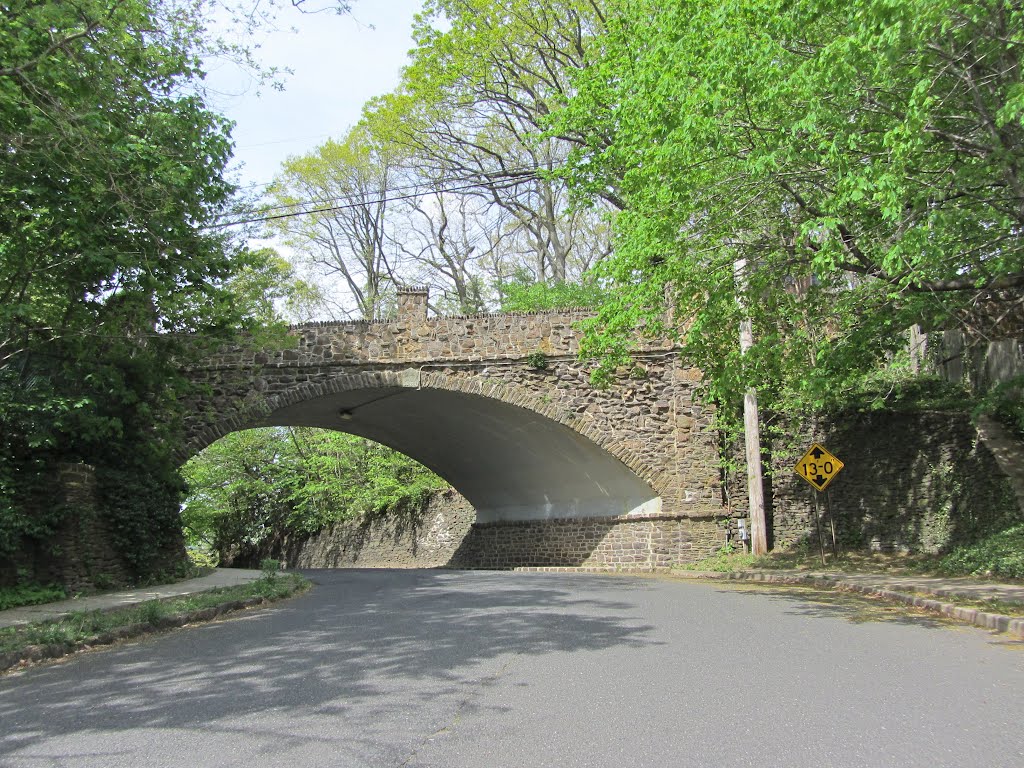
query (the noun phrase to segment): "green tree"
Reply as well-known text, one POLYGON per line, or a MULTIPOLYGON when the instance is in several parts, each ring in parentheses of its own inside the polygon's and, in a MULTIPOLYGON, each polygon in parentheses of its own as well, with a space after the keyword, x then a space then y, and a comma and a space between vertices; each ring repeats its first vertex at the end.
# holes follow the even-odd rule
POLYGON ((1020 172, 1022 158, 1021 11, 1017 3, 989 0, 980 2, 860 0, 850 3, 810 0, 792 3, 624 0, 610 4, 605 28, 589 68, 578 70, 569 104, 552 118, 551 133, 581 137, 564 173, 579 192, 619 199, 625 208, 616 220, 615 253, 598 271, 615 289, 596 326, 590 351, 621 360, 636 332, 679 333, 722 403, 735 403, 746 386, 755 384, 771 406, 809 407, 842 397, 901 343, 901 331, 917 321, 933 327, 952 320, 981 290, 1024 285, 1020 172), (741 302, 754 321, 757 344, 743 360, 736 343, 741 302), (742 292, 733 270, 738 259, 746 261, 749 287, 742 292))
POLYGON ((84 460, 98 466, 101 483, 120 543, 133 551, 140 573, 147 565, 140 553, 150 544, 172 548, 180 487, 172 458, 174 409, 182 384, 175 367, 202 341, 212 344, 264 323, 269 311, 260 289, 276 279, 272 254, 247 250, 212 227, 230 204, 233 189, 223 175, 231 151, 230 124, 206 105, 201 86, 203 56, 233 52, 206 33, 206 6, 163 0, 12 0, 0 6, 0 214, 0 522, 0 546, 10 551, 22 535, 44 536, 62 514, 45 494, 30 504, 33 487, 43 488, 54 462, 84 460), (183 332, 193 336, 188 347, 179 342, 183 332))
POLYGON ((529 312, 570 308, 595 309, 603 305, 609 298, 603 287, 597 281, 566 282, 550 284, 536 281, 531 273, 521 270, 514 274, 500 286, 501 308, 503 312, 529 312))
POLYGON ((377 142, 364 130, 356 128, 350 131, 342 141, 329 140, 308 155, 288 158, 268 191, 276 212, 299 212, 303 214, 274 219, 272 224, 309 264, 342 281, 351 300, 347 304, 362 318, 373 319, 384 316, 393 305, 398 252, 388 237, 389 215, 394 207, 389 201, 389 190, 398 174, 397 158, 388 147, 377 142))
POLYGON ((229 434, 187 462, 184 473, 189 489, 181 513, 190 545, 216 552, 221 563, 258 563, 263 556, 280 558, 288 538, 314 533, 335 521, 380 515, 415 515, 431 492, 445 486, 444 482, 412 459, 371 441, 342 433, 304 428, 265 428, 229 434))

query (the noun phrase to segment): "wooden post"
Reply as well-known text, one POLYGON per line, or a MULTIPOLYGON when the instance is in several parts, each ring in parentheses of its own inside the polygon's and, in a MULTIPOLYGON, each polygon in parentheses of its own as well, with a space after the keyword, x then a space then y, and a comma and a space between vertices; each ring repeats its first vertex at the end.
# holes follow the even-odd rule
POLYGON ((832 536, 833 552, 834 557, 838 556, 837 539, 831 497, 831 490, 830 487, 826 489, 826 505, 830 523, 832 536))
POLYGON ((826 561, 822 534, 820 522, 819 509, 819 492, 813 488, 812 490, 814 500, 813 507, 814 515, 822 565, 826 567, 826 561))
MULTIPOLYGON (((751 386, 744 394, 744 430, 750 516, 751 520, 751 550, 754 555, 762 555, 768 552, 761 455, 761 445, 759 431, 759 416, 756 390, 751 386)), ((740 322, 740 346, 741 352, 744 356, 753 345, 752 323, 745 313, 740 322)), ((734 269, 737 285, 737 296, 741 309, 744 309, 742 295, 746 287, 745 259, 735 261, 734 269)))

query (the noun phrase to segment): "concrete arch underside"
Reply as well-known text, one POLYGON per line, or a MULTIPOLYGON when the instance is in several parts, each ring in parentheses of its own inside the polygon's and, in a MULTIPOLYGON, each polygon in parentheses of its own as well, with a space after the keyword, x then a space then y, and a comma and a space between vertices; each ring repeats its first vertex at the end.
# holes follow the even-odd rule
POLYGON ((258 426, 302 426, 332 429, 365 437, 395 449, 419 461, 453 485, 476 509, 478 522, 658 514, 662 510, 655 473, 582 419, 560 419, 557 407, 533 393, 503 384, 411 370, 339 375, 326 384, 303 384, 281 394, 249 401, 244 411, 204 431, 203 446, 231 431, 258 426))

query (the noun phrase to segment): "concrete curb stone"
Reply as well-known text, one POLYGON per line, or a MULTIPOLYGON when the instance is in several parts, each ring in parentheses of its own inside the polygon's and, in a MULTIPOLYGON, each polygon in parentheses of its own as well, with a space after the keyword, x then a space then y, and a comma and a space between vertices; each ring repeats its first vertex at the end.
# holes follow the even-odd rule
MULTIPOLYGON (((897 591, 880 586, 863 584, 821 574, 774 573, 762 571, 713 572, 708 571, 671 571, 673 577, 698 580, 743 581, 785 584, 810 584, 815 586, 854 592, 905 604, 962 621, 980 627, 1008 634, 1024 640, 1024 618, 1017 618, 921 596, 897 591)), ((614 570, 604 568, 584 567, 517 567, 515 571, 552 573, 557 572, 620 574, 663 572, 652 569, 614 570)), ((936 589, 932 592, 938 597, 957 596, 957 591, 949 589, 936 589)))
MULTIPOLYGON (((1024 619, 1012 617, 911 594, 900 592, 882 587, 857 583, 822 575, 773 574, 761 572, 733 572, 725 573, 696 571, 675 574, 679 576, 710 580, 727 580, 790 584, 810 584, 859 593, 909 605, 985 628, 1006 633, 1024 640, 1024 619)), ((939 596, 950 596, 956 593, 951 590, 943 590, 939 596)))

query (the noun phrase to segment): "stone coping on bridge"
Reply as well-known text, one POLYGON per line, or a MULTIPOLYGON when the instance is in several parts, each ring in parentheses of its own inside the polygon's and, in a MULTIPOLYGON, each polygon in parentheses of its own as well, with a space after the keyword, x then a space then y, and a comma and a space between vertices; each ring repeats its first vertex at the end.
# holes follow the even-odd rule
MULTIPOLYGON (((585 307, 566 307, 529 311, 488 312, 465 314, 450 314, 427 316, 426 321, 462 321, 483 320, 499 318, 535 318, 547 316, 569 315, 583 317, 596 317, 596 311, 585 307)), ((384 318, 370 319, 363 318, 342 320, 310 321, 288 325, 289 330, 301 331, 305 329, 342 328, 349 326, 360 326, 394 324, 404 321, 402 316, 384 318)))
POLYGON ((507 527, 516 526, 527 527, 542 523, 599 523, 611 525, 623 523, 689 520, 712 521, 724 521, 744 516, 744 512, 715 507, 713 508, 684 509, 677 513, 644 513, 604 516, 592 515, 586 516, 496 520, 475 523, 475 527, 507 527))

